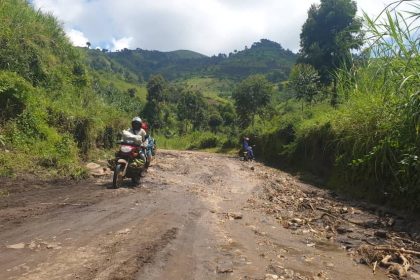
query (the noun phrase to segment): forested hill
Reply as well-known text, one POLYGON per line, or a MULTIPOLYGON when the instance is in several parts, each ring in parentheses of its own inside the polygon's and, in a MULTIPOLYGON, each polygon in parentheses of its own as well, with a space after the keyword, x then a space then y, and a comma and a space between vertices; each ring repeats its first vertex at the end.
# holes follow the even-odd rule
POLYGON ((161 73, 166 79, 171 80, 190 77, 199 75, 240 80, 245 78, 252 74, 265 74, 267 78, 273 82, 277 82, 287 80, 291 68, 295 62, 297 57, 292 51, 284 49, 280 44, 266 39, 263 39, 240 51, 235 50, 228 54, 221 54, 209 57, 192 51, 182 50, 167 52, 154 51, 139 49, 133 50, 125 49, 115 52, 109 52, 106 50, 88 50, 91 67, 97 70, 106 70, 117 69, 120 73, 125 72, 125 75, 130 76, 134 75, 139 81, 148 80, 151 75, 161 73))

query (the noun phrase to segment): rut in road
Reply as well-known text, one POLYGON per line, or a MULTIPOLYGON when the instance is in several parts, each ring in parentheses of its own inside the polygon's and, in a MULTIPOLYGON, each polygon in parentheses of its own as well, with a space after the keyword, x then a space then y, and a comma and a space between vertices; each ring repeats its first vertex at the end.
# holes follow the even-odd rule
MULTIPOLYGON (((374 276, 370 268, 356 263, 348 254, 354 254, 360 241, 356 240, 353 248, 347 238, 347 251, 331 238, 327 238, 315 229, 311 231, 304 229, 301 219, 294 216, 299 210, 293 208, 290 199, 299 201, 300 197, 289 197, 289 201, 280 195, 293 191, 292 195, 297 195, 300 191, 322 197, 325 192, 300 183, 290 175, 253 163, 240 162, 237 158, 197 152, 160 151, 158 157, 139 187, 132 187, 128 180, 123 188, 115 190, 107 189, 111 183, 111 178, 94 179, 80 183, 63 182, 51 183, 28 181, 7 181, 1 188, 8 191, 9 195, 0 199, 0 279, 388 279, 379 269, 374 276), (287 214, 293 223, 286 223, 287 214)), ((357 236, 357 229, 350 229, 357 236)))

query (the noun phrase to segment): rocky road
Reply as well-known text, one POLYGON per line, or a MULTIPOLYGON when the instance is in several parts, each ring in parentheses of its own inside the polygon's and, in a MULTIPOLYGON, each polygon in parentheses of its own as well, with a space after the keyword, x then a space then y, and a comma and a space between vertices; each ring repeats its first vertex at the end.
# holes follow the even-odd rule
POLYGON ((329 192, 303 183, 291 175, 256 163, 242 162, 233 157, 197 152, 160 151, 156 160, 139 186, 133 187, 129 181, 120 189, 109 189, 112 180, 109 175, 80 182, 57 181, 51 182, 24 179, 4 180, 0 187, 0 279, 255 279, 378 279, 399 278, 418 279, 418 259, 415 253, 418 247, 415 223, 411 224, 406 220, 374 208, 344 200, 329 192))

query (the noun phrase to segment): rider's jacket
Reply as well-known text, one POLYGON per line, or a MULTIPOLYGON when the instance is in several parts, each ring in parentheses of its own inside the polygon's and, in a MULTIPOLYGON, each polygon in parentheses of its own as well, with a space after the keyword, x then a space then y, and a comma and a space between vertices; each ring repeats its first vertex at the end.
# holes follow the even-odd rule
POLYGON ((122 133, 123 142, 125 140, 133 140, 136 144, 141 145, 148 146, 148 141, 146 138, 146 132, 144 129, 136 130, 136 131, 131 128, 130 129, 124 130, 122 133))
POLYGON ((243 140, 243 149, 246 150, 249 148, 249 144, 247 140, 243 140))

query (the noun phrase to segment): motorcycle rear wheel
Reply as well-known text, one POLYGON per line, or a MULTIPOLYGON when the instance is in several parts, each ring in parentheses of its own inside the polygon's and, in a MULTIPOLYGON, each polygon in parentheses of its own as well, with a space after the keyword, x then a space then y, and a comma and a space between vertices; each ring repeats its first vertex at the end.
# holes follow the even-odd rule
POLYGON ((121 164, 117 164, 115 167, 115 169, 113 175, 113 179, 112 188, 116 189, 120 187, 121 187, 123 179, 122 174, 121 176, 122 170, 122 166, 121 164))

